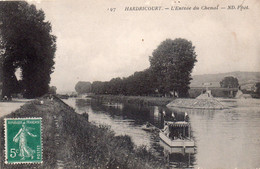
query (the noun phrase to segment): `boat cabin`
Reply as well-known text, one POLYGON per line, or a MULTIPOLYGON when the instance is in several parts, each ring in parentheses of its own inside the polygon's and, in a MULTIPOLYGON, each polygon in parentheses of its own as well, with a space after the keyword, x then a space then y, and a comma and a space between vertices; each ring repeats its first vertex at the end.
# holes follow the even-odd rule
POLYGON ((175 122, 169 121, 165 121, 164 130, 163 128, 163 133, 172 140, 178 140, 178 139, 182 140, 186 139, 190 139, 191 137, 190 123, 185 121, 179 121, 175 122))
POLYGON ((185 121, 180 121, 174 122, 170 121, 166 121, 165 123, 165 127, 164 128, 159 134, 160 139, 167 144, 170 148, 179 147, 183 147, 185 148, 190 147, 194 147, 195 145, 195 143, 191 137, 191 134, 190 123, 185 121))

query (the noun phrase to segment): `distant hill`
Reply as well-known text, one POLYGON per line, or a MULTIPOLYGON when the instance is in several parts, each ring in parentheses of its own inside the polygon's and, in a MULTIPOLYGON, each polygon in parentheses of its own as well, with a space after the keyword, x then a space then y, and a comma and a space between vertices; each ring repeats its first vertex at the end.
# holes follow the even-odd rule
POLYGON ((196 75, 192 76, 193 80, 192 79, 190 87, 201 87, 203 86, 202 83, 212 83, 212 87, 220 87, 219 81, 220 82, 224 77, 228 76, 232 76, 237 78, 242 89, 244 89, 251 88, 256 82, 260 82, 260 72, 245 72, 235 71, 237 72, 222 73, 216 74, 212 74, 196 75))

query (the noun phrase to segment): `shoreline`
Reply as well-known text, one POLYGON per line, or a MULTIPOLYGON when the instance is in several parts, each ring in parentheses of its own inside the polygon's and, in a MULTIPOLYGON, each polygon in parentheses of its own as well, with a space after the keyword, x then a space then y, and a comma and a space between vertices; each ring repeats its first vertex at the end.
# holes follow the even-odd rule
POLYGON ((244 106, 248 107, 248 101, 249 103, 253 102, 255 106, 258 106, 260 102, 260 99, 241 99, 231 98, 215 97, 212 99, 205 99, 185 98, 171 98, 161 97, 141 96, 129 96, 109 95, 94 95, 90 96, 86 96, 88 97, 99 101, 110 102, 116 102, 134 104, 142 105, 155 106, 165 106, 171 103, 179 102, 183 102, 179 104, 173 104, 176 105, 171 107, 178 108, 199 109, 212 110, 216 110, 227 109, 239 106, 244 106), (203 102, 203 99, 205 103, 210 102, 215 99, 215 102, 220 104, 219 106, 215 107, 215 105, 211 107, 205 106, 206 105, 200 106, 194 106, 194 105, 189 103, 189 102, 193 103, 197 101, 203 102), (188 103, 190 104, 185 104, 188 103))
POLYGON ((57 168, 61 167, 70 168, 120 168, 146 168, 150 169, 157 168, 167 168, 164 162, 156 157, 144 147, 139 147, 135 146, 130 137, 126 135, 116 136, 109 126, 103 125, 97 126, 89 122, 83 115, 76 113, 74 109, 69 106, 60 99, 56 97, 50 99, 47 97, 42 97, 29 102, 24 105, 19 109, 7 115, 0 118, 0 168, 13 168, 14 165, 6 164, 4 162, 5 156, 4 149, 5 145, 4 128, 4 118, 17 118, 40 117, 42 118, 42 132, 43 154, 43 163, 39 164, 23 164, 15 165, 16 169, 29 168, 57 168))
POLYGON ((144 105, 157 106, 165 106, 169 103, 175 99, 173 98, 160 97, 142 96, 128 96, 110 95, 92 95, 94 96, 89 96, 90 98, 102 101, 115 102, 120 102, 134 104, 144 105))

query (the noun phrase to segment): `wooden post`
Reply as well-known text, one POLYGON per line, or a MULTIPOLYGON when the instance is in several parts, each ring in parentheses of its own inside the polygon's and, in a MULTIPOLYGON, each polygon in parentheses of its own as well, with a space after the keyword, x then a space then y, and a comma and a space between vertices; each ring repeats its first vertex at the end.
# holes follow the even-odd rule
POLYGON ((191 134, 190 125, 188 127, 189 138, 191 138, 191 134))
POLYGON ((183 137, 185 137, 185 127, 183 127, 183 137))
POLYGON ((188 167, 189 167, 191 162, 190 161, 190 152, 189 154, 189 160, 187 168, 188 167))

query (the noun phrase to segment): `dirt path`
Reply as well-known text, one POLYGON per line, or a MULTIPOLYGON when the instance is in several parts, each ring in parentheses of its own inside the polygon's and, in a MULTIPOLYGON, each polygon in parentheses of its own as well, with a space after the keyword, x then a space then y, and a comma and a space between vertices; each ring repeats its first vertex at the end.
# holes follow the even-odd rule
POLYGON ((0 102, 0 118, 8 114, 9 114, 14 111, 18 109, 27 102, 0 102))

